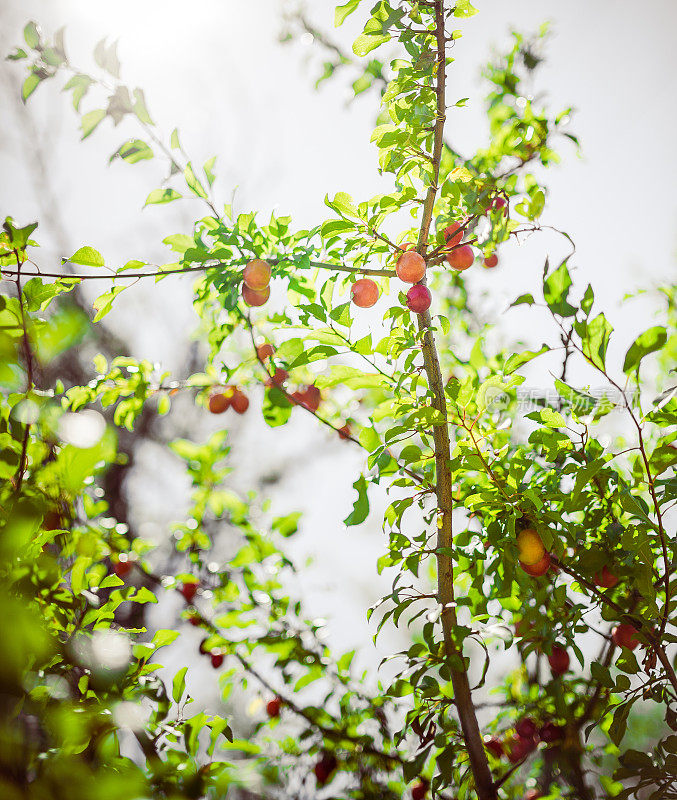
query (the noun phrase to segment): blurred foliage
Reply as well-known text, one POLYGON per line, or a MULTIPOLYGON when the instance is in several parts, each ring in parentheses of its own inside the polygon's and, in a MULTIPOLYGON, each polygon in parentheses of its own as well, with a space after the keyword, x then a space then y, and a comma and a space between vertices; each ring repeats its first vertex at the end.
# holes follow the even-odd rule
MULTIPOLYGON (((246 791, 249 797, 401 798, 412 781, 414 797, 583 797, 677 797, 677 678, 673 669, 677 400, 669 380, 677 349, 675 287, 662 289, 658 323, 638 336, 619 363, 607 363, 612 326, 596 306, 593 287, 573 287, 568 256, 512 304, 529 308, 544 342, 492 348, 461 272, 447 267, 462 246, 478 259, 494 255, 509 240, 541 232, 548 199, 542 168, 558 163, 560 145, 578 140, 567 131, 571 108, 554 113, 530 90, 546 31, 531 39, 515 33, 511 50, 486 68, 489 140, 468 158, 441 140, 440 50, 462 34, 450 27, 477 13, 470 3, 380 3, 370 11, 349 55, 301 16, 287 21, 331 52, 322 80, 350 69, 354 95, 378 85, 382 105, 372 140, 378 146, 380 171, 391 176, 391 191, 360 201, 343 192, 324 200, 332 215, 309 230, 296 230, 291 217, 233 213, 213 198, 215 158, 198 168, 183 150, 176 129, 166 140, 151 118, 142 89, 124 84, 115 45, 99 43, 92 75, 70 63, 61 31, 49 41, 32 21, 11 59, 25 64, 24 101, 44 82, 63 76, 86 139, 105 121, 135 118, 140 132, 110 156, 128 164, 159 157, 167 161, 167 180, 149 193, 147 205, 198 197, 205 206, 192 231, 166 237, 172 260, 158 269, 140 258, 115 269, 89 244, 65 260, 80 273, 38 271, 34 224, 21 228, 7 217, 0 240, 3 292, 0 296, 0 612, 5 622, 0 678, 0 786, 3 798, 215 798, 246 791), (357 495, 345 525, 359 525, 370 515, 369 486, 383 485, 392 497, 383 521, 388 543, 376 567, 393 575, 392 590, 368 615, 412 632, 397 678, 386 686, 352 668, 354 653, 331 653, 317 621, 287 589, 294 569, 283 546, 302 524, 298 513, 277 517, 253 494, 239 498, 228 485, 232 461, 225 428, 201 443, 182 438, 169 444, 191 482, 190 511, 171 528, 177 568, 158 576, 151 568, 152 547, 114 519, 103 486, 107 470, 121 462, 116 437, 133 429, 142 411, 169 415, 177 392, 188 392, 213 413, 259 413, 271 429, 302 413, 365 451, 363 473, 350 477, 357 495), (41 385, 39 368, 78 345, 119 300, 127 281, 188 272, 196 277, 194 304, 206 353, 203 370, 180 380, 142 359, 97 357, 89 383, 41 385), (204 632, 200 651, 218 672, 224 699, 253 687, 267 705, 241 735, 226 717, 190 712, 185 666, 168 682, 160 677, 156 653, 180 639, 179 624, 152 633, 122 624, 119 608, 156 602, 167 591, 181 599, 183 618, 204 632), (395 260, 410 243, 425 256, 435 316, 411 314, 396 283, 395 260), (476 714, 451 687, 472 661, 472 676, 499 681, 486 756, 474 725, 476 714), (243 266, 264 257, 272 268, 273 301, 259 309, 243 302, 243 266), (95 302, 92 322, 67 301, 70 290, 109 265, 112 284, 95 302), (560 372, 527 407, 519 389, 533 360, 548 359, 560 372), (444 524, 439 475, 453 469, 454 537, 449 547, 432 540, 444 524), (377 278, 381 300, 371 313, 347 301, 356 276, 377 278), (436 560, 453 568, 454 623, 435 597, 436 560), (547 561, 541 575, 529 575, 517 537, 533 530, 547 561), (488 663, 505 649, 519 656, 519 667, 501 679, 488 663), (566 377, 575 361, 588 369, 592 385, 576 388, 566 377), (226 531, 230 550, 226 561, 214 562, 215 542, 226 531), (584 654, 581 636, 602 646, 597 660, 584 654), (650 730, 632 722, 644 708, 652 709, 650 730), (607 425, 614 410, 627 422, 617 431, 607 425), (643 741, 640 751, 626 735, 629 725, 643 741), (489 767, 494 786, 482 789, 481 774, 489 767), (452 441, 440 448, 441 427, 452 441), (458 241, 444 230, 457 224, 458 241)), ((351 0, 336 9, 337 26, 366 4, 351 0)))

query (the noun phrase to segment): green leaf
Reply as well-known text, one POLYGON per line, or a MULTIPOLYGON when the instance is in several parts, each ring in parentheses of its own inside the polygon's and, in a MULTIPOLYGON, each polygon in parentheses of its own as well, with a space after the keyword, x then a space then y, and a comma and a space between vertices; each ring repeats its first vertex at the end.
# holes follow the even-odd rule
POLYGON ((81 122, 82 138, 83 140, 90 136, 105 117, 107 113, 102 109, 97 109, 87 113, 82 116, 81 122))
POLYGON ((566 426, 566 422, 562 415, 558 412, 549 407, 548 407, 526 414, 527 418, 540 422, 544 425, 551 428, 558 428, 566 426))
POLYGON ((93 306, 97 313, 92 321, 97 322, 111 311, 113 302, 115 299, 126 287, 122 286, 115 286, 108 292, 102 295, 94 301, 93 306))
POLYGON ((275 518, 272 523, 272 528, 283 537, 288 537, 294 534, 298 531, 299 521, 302 515, 301 512, 294 512, 282 517, 275 518))
POLYGON ((277 387, 273 386, 268 389, 265 394, 262 409, 264 420, 270 427, 278 427, 285 424, 291 416, 294 405, 287 397, 285 393, 277 387))
POLYGON ((594 292, 591 285, 589 283, 587 287, 581 302, 581 308, 586 315, 588 316, 594 303, 594 292))
POLYGON ((96 46, 94 52, 94 57, 97 64, 115 78, 120 78, 120 62, 117 55, 117 42, 113 42, 110 46, 106 46, 106 40, 102 39, 96 46))
POLYGON ((622 371, 627 374, 638 368, 643 358, 650 353, 660 350, 665 344, 667 340, 667 332, 665 327, 659 326, 655 326, 645 331, 635 340, 626 353, 622 371))
POLYGON ((72 99, 73 105, 76 111, 79 110, 81 101, 89 89, 89 88, 94 82, 89 76, 82 74, 76 74, 65 84, 64 91, 71 90, 73 94, 72 99))
POLYGON ((39 362, 44 365, 49 363, 62 353, 82 341, 89 328, 89 321, 86 314, 75 306, 64 306, 46 320, 45 324, 38 329, 35 336, 35 349, 39 362))
POLYGON ((145 200, 144 207, 151 204, 161 204, 168 203, 183 197, 183 195, 171 188, 166 188, 164 189, 156 189, 151 192, 145 200))
POLYGON ((518 354, 514 354, 507 360, 503 369, 504 375, 509 375, 516 371, 520 367, 541 355, 551 350, 545 343, 538 351, 531 351, 527 350, 518 354))
POLYGON ((544 299, 550 308, 554 313, 564 317, 572 316, 576 314, 576 309, 567 302, 568 293, 572 283, 566 262, 563 262, 554 272, 544 279, 543 286, 544 299))
POLYGON ((172 696, 175 702, 179 703, 185 690, 185 679, 188 667, 182 667, 176 674, 172 683, 172 696))
POLYGON ((367 519, 369 512, 369 502, 367 492, 367 482, 362 474, 352 486, 357 491, 358 495, 357 499, 353 502, 353 510, 344 521, 345 526, 352 526, 359 525, 367 519))
POLYGON ((677 463, 677 446, 669 443, 663 443, 655 448, 651 454, 649 460, 651 470, 655 476, 660 475, 668 469, 677 463))
POLYGON ((25 102, 35 90, 39 84, 41 80, 40 76, 35 73, 30 73, 23 83, 21 93, 22 100, 25 102))
POLYGON ((25 27, 23 31, 24 39, 29 48, 36 49, 40 46, 40 36, 38 28, 34 21, 30 21, 25 27))
POLYGON ((316 385, 320 388, 328 388, 340 385, 344 385, 352 389, 383 387, 385 381, 384 377, 379 374, 367 373, 356 368, 345 365, 335 365, 330 368, 329 375, 322 375, 317 378, 316 385))
POLYGON ((454 10, 454 16, 460 18, 466 18, 471 17, 478 13, 478 10, 467 0, 457 0, 455 9, 454 10))
POLYGON ((212 186, 215 179, 215 175, 213 169, 217 159, 217 156, 213 156, 204 163, 203 170, 210 186, 212 186))
POLYGON ((205 189, 195 174, 191 163, 189 161, 184 171, 184 177, 189 188, 195 195, 203 199, 207 199, 208 195, 205 189))
POLYGON ((102 255, 95 249, 89 246, 85 246, 77 250, 70 258, 66 259, 69 263, 92 267, 101 267, 105 266, 105 261, 102 255))
POLYGON ((363 33, 358 36, 352 47, 353 53, 359 57, 364 57, 370 52, 382 45, 391 41, 391 35, 387 34, 363 33))
POLYGON ((360 0, 349 0, 345 3, 336 7, 335 12, 334 23, 335 27, 341 26, 347 17, 355 11, 359 7, 360 0))
POLYGON ((152 603, 154 604, 158 602, 154 593, 148 588, 144 586, 139 588, 129 599, 129 600, 139 604, 152 603))
POLYGON ((617 707, 614 713, 612 722, 608 732, 609 736, 614 743, 619 746, 626 732, 629 713, 633 703, 634 702, 630 701, 617 707))
POLYGON ((153 122, 148 111, 143 91, 137 87, 133 92, 134 98, 133 110, 139 120, 148 125, 153 125, 153 122))
POLYGON ((509 307, 512 307, 524 304, 530 305, 534 305, 535 301, 533 295, 529 293, 520 296, 513 302, 511 303, 509 307))
POLYGON ((161 629, 156 632, 153 638, 152 643, 156 650, 160 648, 171 644, 179 637, 180 633, 179 631, 165 629, 161 629))
POLYGON ((344 216, 353 217, 359 217, 359 213, 357 208, 354 203, 353 198, 348 194, 344 192, 338 192, 332 200, 327 197, 325 200, 326 205, 344 216))
POLYGON ((118 157, 132 164, 136 163, 142 160, 149 160, 153 158, 154 154, 152 149, 147 143, 140 139, 134 139, 123 144, 110 158, 110 163, 118 157))
POLYGON ((582 348, 584 353, 594 365, 598 367, 602 370, 606 370, 606 354, 611 334, 613 329, 606 319, 602 312, 599 315, 585 325, 576 324, 576 328, 582 340, 582 348))
POLYGON ((21 228, 16 227, 11 217, 6 217, 3 224, 3 228, 7 235, 8 239, 8 243, 11 248, 19 250, 24 250, 29 243, 31 234, 37 229, 38 223, 32 223, 21 228))

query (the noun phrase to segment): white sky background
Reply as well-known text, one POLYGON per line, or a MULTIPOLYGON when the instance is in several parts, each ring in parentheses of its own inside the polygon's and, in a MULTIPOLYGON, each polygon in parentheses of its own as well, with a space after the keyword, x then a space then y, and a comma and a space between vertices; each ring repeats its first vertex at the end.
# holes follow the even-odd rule
MULTIPOLYGON (((312 89, 321 64, 305 45, 279 46, 281 2, 270 0, 1 0, 0 43, 3 53, 20 41, 21 27, 32 17, 49 33, 66 24, 69 55, 86 71, 92 67, 91 50, 101 37, 118 38, 124 80, 144 88, 152 116, 167 132, 178 125, 184 147, 198 164, 217 153, 217 190, 222 201, 229 199, 236 185, 235 209, 290 212, 297 227, 312 225, 329 216, 322 198, 343 190, 362 200, 390 187, 376 172, 376 150, 369 142, 377 108, 377 96, 368 93, 349 106, 342 78, 312 89)), ((469 95, 470 108, 451 111, 448 130, 456 146, 466 153, 487 141, 479 70, 493 49, 506 47, 510 28, 533 32, 545 20, 553 21, 546 65, 538 71, 537 91, 547 90, 553 108, 576 107, 570 130, 582 139, 582 159, 563 143, 564 164, 548 172, 549 196, 543 220, 571 233, 578 246, 572 263, 583 284, 592 281, 599 303, 619 330, 618 354, 650 320, 651 304, 645 299, 623 308, 621 296, 635 288, 674 279, 677 244, 677 162, 675 155, 677 108, 675 101, 677 6, 673 0, 593 0, 565 3, 555 0, 477 0, 481 14, 458 25, 466 35, 457 43, 449 72, 450 102, 469 95)), ((46 204, 62 220, 65 242, 45 225, 40 238, 45 245, 40 264, 47 266, 86 243, 97 247, 113 265, 132 258, 171 260, 160 239, 173 232, 189 232, 190 220, 202 212, 197 202, 140 210, 147 193, 160 184, 165 169, 156 162, 107 166, 108 157, 134 130, 123 125, 113 132, 108 121, 85 143, 78 142, 77 118, 54 82, 40 86, 24 113, 8 106, 9 81, 18 86, 19 66, 0 63, 0 98, 3 122, 0 143, 0 214, 12 214, 21 224, 44 217, 46 204), (19 112, 35 126, 54 198, 37 196, 29 160, 33 146, 16 120, 19 112)), ((384 589, 372 580, 375 560, 383 548, 378 509, 364 530, 346 533, 339 522, 348 511, 360 455, 334 441, 317 450, 314 424, 297 419, 288 430, 270 432, 250 413, 238 438, 247 476, 260 475, 264 452, 269 470, 285 472, 275 489, 277 509, 306 509, 303 533, 295 546, 298 556, 316 555, 316 567, 303 578, 319 613, 333 614, 332 638, 345 648, 368 641, 364 610, 384 589)), ((126 292, 110 319, 132 341, 135 353, 175 368, 184 363, 194 322, 190 302, 190 279, 179 279, 126 292)), ((475 293, 486 292, 485 311, 499 317, 511 299, 525 291, 537 291, 547 247, 560 256, 564 248, 546 235, 502 249, 500 269, 465 273, 475 293)), ((313 20, 349 46, 358 20, 337 33, 331 30, 334 2, 308 2, 313 20)), ((539 345, 539 333, 522 313, 501 320, 508 336, 539 345)), ((148 469, 157 480, 160 455, 147 453, 148 469)), ((146 515, 159 514, 145 496, 146 515)))

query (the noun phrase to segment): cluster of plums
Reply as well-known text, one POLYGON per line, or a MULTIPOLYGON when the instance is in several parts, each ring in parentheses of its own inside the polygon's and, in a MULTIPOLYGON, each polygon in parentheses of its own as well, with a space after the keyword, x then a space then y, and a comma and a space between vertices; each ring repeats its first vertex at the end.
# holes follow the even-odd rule
POLYGON ((236 386, 227 386, 223 388, 214 390, 211 394, 208 401, 208 406, 211 413, 216 414, 221 414, 231 408, 238 414, 245 414, 249 407, 249 400, 247 396, 241 389, 236 386))
MULTIPOLYGON (((539 534, 532 528, 525 528, 518 533, 517 540, 520 566, 531 576, 544 576, 551 568, 555 568, 552 562, 552 557, 548 552, 539 534)), ((636 636, 636 630, 634 626, 628 623, 621 623, 612 630, 612 639, 616 646, 634 650, 640 643, 636 636)), ((564 674, 569 668, 569 655, 562 647, 555 646, 548 658, 554 675, 564 674)), ((605 564, 601 570, 594 575, 594 581, 597 586, 603 589, 612 589, 618 585, 620 578, 605 564)))
MULTIPOLYGON (((427 265, 425 259, 415 251, 413 243, 402 247, 396 263, 395 271, 399 279, 406 283, 413 284, 406 294, 406 306, 414 313, 421 314, 428 310, 431 304, 431 294, 427 287, 421 283, 426 273, 427 265)), ((264 305, 270 297, 270 283, 272 272, 270 265, 262 259, 256 258, 247 263, 243 271, 242 297, 247 306, 256 307, 264 305)), ((468 223, 455 222, 445 228, 443 234, 446 246, 443 250, 447 261, 452 268, 458 271, 464 271, 474 264, 475 257, 472 246, 461 243, 468 223)), ((362 308, 370 308, 378 301, 380 292, 377 283, 369 278, 361 278, 354 282, 351 288, 351 297, 354 304, 362 308)), ((507 210, 507 202, 503 196, 496 196, 490 204, 489 210, 507 210)), ((494 252, 484 258, 484 267, 493 268, 498 265, 498 257, 494 252)))
MULTIPOLYGON (((267 387, 280 387, 292 402, 314 413, 318 411, 322 400, 321 390, 313 384, 302 386, 295 391, 290 393, 284 389, 284 385, 289 377, 289 373, 284 368, 276 367, 274 372, 270 375, 266 382, 267 387)), ((244 414, 249 407, 249 400, 242 390, 236 386, 227 386, 213 390, 209 397, 208 406, 211 413, 220 414, 231 408, 239 414, 244 414)), ((272 344, 265 342, 256 346, 257 359, 265 366, 268 359, 274 355, 275 349, 272 344)), ((352 434, 350 425, 346 423, 340 428, 336 428, 341 439, 349 439, 352 434)))
POLYGON ((549 720, 540 726, 530 717, 524 717, 515 724, 514 732, 503 737, 493 736, 484 739, 484 744, 486 749, 497 758, 507 757, 510 763, 516 764, 524 760, 537 749, 539 742, 549 745, 558 743, 565 737, 565 727, 549 720))
MULTIPOLYGON (((426 273, 427 265, 425 260, 410 243, 404 247, 397 260, 395 270, 398 278, 406 283, 413 284, 406 294, 406 305, 409 310, 418 314, 425 313, 430 307, 432 299, 429 289, 421 283, 426 273)), ((475 256, 471 246, 461 244, 465 231, 465 224, 453 223, 444 229, 443 235, 446 245, 444 250, 446 259, 450 266, 457 271, 463 271, 472 266, 475 256)), ((368 308, 374 305, 379 297, 378 285, 370 278, 363 278, 356 281, 351 287, 352 301, 357 307, 368 308)), ((498 256, 493 252, 483 260, 485 267, 492 268, 498 265, 498 256)), ((490 208, 502 209, 507 205, 504 198, 496 197, 490 208)))
POLYGON ((270 283, 272 272, 270 265, 266 261, 257 258, 252 260, 247 263, 243 271, 242 297, 245 303, 251 307, 258 307, 264 305, 268 300, 270 296, 270 283))

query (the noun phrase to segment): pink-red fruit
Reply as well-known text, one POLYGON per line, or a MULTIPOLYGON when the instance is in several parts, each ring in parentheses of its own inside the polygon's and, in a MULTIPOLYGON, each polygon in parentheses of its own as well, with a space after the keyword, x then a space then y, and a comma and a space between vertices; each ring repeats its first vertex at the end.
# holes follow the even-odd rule
POLYGON ((184 582, 181 586, 180 591, 187 603, 191 603, 197 593, 200 584, 196 581, 191 581, 189 582, 184 582))
POLYGON ((537 562, 533 564, 526 564, 520 561, 521 568, 531 576, 538 577, 545 575, 549 570, 551 566, 551 556, 546 552, 542 558, 537 562))
POLYGON ((349 440, 352 432, 351 428, 349 424, 346 424, 337 430, 340 438, 344 440, 349 440))
POLYGON ((246 286, 257 292, 263 292, 269 285, 271 278, 271 268, 268 263, 260 259, 252 259, 245 267, 243 271, 243 279, 246 286))
POLYGON ((596 584, 602 588, 613 588, 618 584, 619 578, 613 573, 609 569, 605 564, 601 571, 595 574, 594 578, 596 584))
POLYGON ((269 343, 264 343, 257 346, 257 357, 262 361, 271 356, 275 354, 275 350, 274 346, 269 343))
POLYGON ((276 386, 280 387, 285 383, 289 376, 289 373, 285 370, 281 368, 277 368, 275 372, 266 382, 266 386, 276 386))
POLYGON ((221 667, 224 661, 224 657, 223 654, 217 652, 213 652, 210 656, 211 663, 213 668, 217 669, 221 667))
POLYGON ((300 390, 296 391, 291 395, 291 399, 297 404, 313 412, 317 411, 321 402, 321 391, 314 385, 309 385, 300 390))
POLYGON ((114 571, 117 576, 122 579, 128 576, 132 569, 132 562, 126 560, 124 561, 117 561, 114 565, 114 571))
POLYGON ((407 283, 416 284, 423 278, 426 272, 426 263, 422 256, 414 251, 407 251, 401 254, 396 265, 396 273, 400 280, 407 283))
POLYGON ((242 297, 246 305, 253 307, 259 307, 264 305, 268 300, 270 296, 270 287, 266 287, 264 290, 260 291, 252 289, 244 283, 242 289, 242 297))
POLYGON ((488 738, 485 738, 484 743, 485 748, 490 752, 497 758, 501 758, 505 753, 504 747, 501 741, 497 737, 493 736, 488 738))
POLYGON ((568 671, 570 663, 570 659, 569 655, 565 649, 560 646, 554 645, 551 653, 548 657, 549 664, 553 675, 561 675, 568 671))
POLYGON ((231 405, 231 396, 221 392, 214 392, 209 398, 208 404, 209 410, 212 414, 220 414, 225 412, 231 405))
POLYGON ((355 305, 362 308, 370 308, 378 301, 379 295, 379 290, 377 285, 373 280, 366 278, 357 280, 352 286, 351 289, 352 300, 355 305))
POLYGON ((416 284, 409 289, 406 296, 406 304, 409 310, 418 314, 422 314, 430 308, 432 298, 429 290, 424 286, 420 284, 416 284))
POLYGON ((465 231, 461 223, 453 223, 443 230, 443 238, 448 246, 453 247, 459 244, 463 237, 465 231))
POLYGON ((239 414, 244 414, 248 410, 250 402, 247 396, 239 389, 235 389, 231 402, 231 405, 234 411, 239 414))
POLYGON ((484 266, 487 268, 493 268, 497 266, 498 262, 498 256, 494 253, 493 253, 484 258, 484 266))
POLYGON ((330 753, 324 753, 313 769, 318 783, 320 786, 324 786, 329 780, 338 765, 336 757, 330 753))
POLYGON ((281 712, 282 702, 279 697, 276 697, 267 702, 266 709, 267 713, 270 718, 278 718, 281 712))
POLYGON ((427 781, 423 779, 421 779, 412 787, 412 791, 411 795, 413 800, 423 800, 426 796, 428 791, 429 785, 427 781))
POLYGON ((125 579, 129 574, 132 570, 132 561, 116 561, 113 567, 113 572, 120 578, 125 579))
POLYGON ((504 197, 500 196, 496 196, 492 202, 489 207, 492 210, 500 210, 506 208, 507 202, 504 197))
POLYGON ((472 248, 468 245, 464 245, 453 250, 446 255, 446 258, 450 266, 457 271, 463 271, 469 268, 474 263, 474 254, 472 248))
POLYGON ((531 739, 513 736, 507 744, 507 750, 508 760, 514 764, 520 762, 528 756, 532 751, 536 749, 537 744, 535 739, 531 739))
POLYGON ((536 723, 532 718, 527 717, 520 720, 516 723, 515 728, 517 735, 523 738, 531 739, 535 737, 538 729, 536 723))
POLYGON ((630 650, 634 650, 640 643, 636 636, 636 630, 632 625, 625 623, 621 623, 612 631, 612 638, 615 644, 619 647, 624 647, 630 650))

